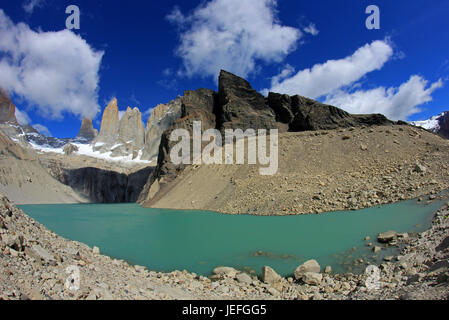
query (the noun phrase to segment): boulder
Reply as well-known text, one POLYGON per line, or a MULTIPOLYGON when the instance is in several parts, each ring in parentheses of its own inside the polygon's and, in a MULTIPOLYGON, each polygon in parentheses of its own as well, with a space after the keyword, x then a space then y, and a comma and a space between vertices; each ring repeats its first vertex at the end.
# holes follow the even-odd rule
POLYGON ((282 278, 280 275, 275 272, 272 268, 268 266, 264 266, 262 269, 262 280, 264 283, 272 285, 279 282, 282 278))
POLYGON ((64 150, 65 155, 72 155, 74 153, 79 151, 79 148, 76 146, 72 144, 68 144, 63 147, 63 152, 64 150))
POLYGON ((13 249, 19 252, 23 251, 24 249, 24 240, 23 236, 19 236, 15 235, 16 236, 6 234, 2 234, 4 235, 1 235, 2 242, 3 242, 5 246, 13 249))
POLYGON ((373 247, 373 251, 374 253, 378 253, 382 251, 382 248, 378 246, 374 246, 376 247, 373 247))
POLYGON ((100 249, 96 246, 94 246, 92 250, 93 254, 99 255, 100 253, 100 249))
POLYGON ((383 243, 389 243, 397 239, 397 232, 393 231, 386 231, 388 232, 380 233, 377 238, 378 242, 383 243))
POLYGON ((237 274, 236 279, 239 283, 246 284, 251 284, 253 281, 251 277, 248 274, 244 273, 239 273, 241 274, 237 274))
POLYGON ((305 273, 319 273, 321 269, 320 265, 319 264, 316 260, 309 260, 300 266, 294 271, 294 275, 296 280, 301 280, 303 277, 305 273))
POLYGON ((323 277, 323 275, 319 273, 311 272, 307 272, 302 275, 302 281, 307 284, 310 285, 318 286, 321 284, 323 277))
POLYGON ((414 171, 418 173, 425 173, 427 172, 427 168, 419 163, 416 163, 415 166, 414 171))
POLYGON ((237 270, 231 267, 218 267, 213 270, 213 272, 214 274, 220 276, 225 276, 231 278, 235 278, 238 272, 237 270))
POLYGON ((38 261, 52 265, 57 265, 57 263, 53 255, 52 255, 45 249, 39 245, 35 245, 30 248, 26 247, 25 252, 28 256, 30 256, 34 258, 38 261))

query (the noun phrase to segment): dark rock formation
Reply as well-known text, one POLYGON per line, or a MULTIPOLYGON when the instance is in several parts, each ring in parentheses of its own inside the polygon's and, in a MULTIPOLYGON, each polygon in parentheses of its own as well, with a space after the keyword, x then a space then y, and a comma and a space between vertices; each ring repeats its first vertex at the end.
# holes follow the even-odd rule
POLYGON ((192 132, 193 121, 202 121, 202 131, 212 128, 219 129, 223 134, 226 129, 277 129, 281 131, 293 131, 326 130, 351 127, 394 124, 382 115, 352 115, 333 106, 325 105, 313 100, 298 96, 290 96, 271 93, 267 99, 252 88, 246 80, 225 71, 221 71, 219 79, 219 89, 218 93, 211 90, 201 89, 194 91, 187 91, 181 99, 182 113, 180 118, 174 121, 170 128, 161 135, 157 167, 150 176, 139 198, 139 202, 147 206, 161 198, 179 173, 183 171, 186 165, 174 165, 170 159, 170 150, 178 142, 171 142, 169 138, 172 131, 178 128, 184 128, 192 132))
POLYGON ((77 192, 86 197, 93 203, 113 203, 136 202, 153 168, 145 168, 129 175, 123 174, 117 172, 104 170, 91 167, 77 169, 63 169, 62 174, 58 179, 63 183, 71 187, 77 192))
POLYGON ((155 196, 160 197, 163 195, 164 187, 175 179, 179 173, 185 168, 185 165, 176 165, 170 161, 170 150, 177 142, 170 141, 170 136, 173 130, 178 129, 185 129, 189 131, 192 138, 193 136, 193 121, 201 121, 203 131, 216 127, 215 104, 216 98, 216 92, 208 89, 200 89, 195 91, 186 91, 181 99, 181 118, 175 120, 171 127, 162 134, 158 154, 158 163, 156 168, 149 178, 138 201, 141 202, 148 202, 153 200, 155 196))
POLYGON ((437 133, 443 136, 448 139, 449 139, 449 112, 444 112, 439 119, 439 125, 440 127, 437 133))
POLYGON ((314 100, 297 95, 293 96, 283 95, 270 92, 268 98, 268 104, 273 109, 276 114, 276 120, 281 123, 287 124, 290 131, 295 132, 302 131, 329 130, 341 128, 377 125, 387 125, 394 123, 388 120, 385 116, 379 114, 365 115, 352 115, 336 107, 320 103, 314 100))
POLYGON ((264 96, 253 89, 247 81, 228 72, 222 70, 219 77, 219 84, 218 101, 219 105, 217 110, 218 112, 217 126, 222 130, 239 128, 245 130, 250 128, 255 129, 273 129, 278 128, 276 121, 274 112, 266 105, 264 96))
POLYGON ((94 139, 95 139, 98 134, 98 130, 94 129, 92 121, 92 119, 84 118, 83 118, 81 127, 79 132, 75 140, 81 140, 87 142, 85 143, 89 143, 94 139))
POLYGON ((0 88, 0 123, 4 123, 9 122, 7 123, 17 124, 17 120, 15 116, 16 107, 15 106, 12 102, 7 93, 7 92, 0 88))

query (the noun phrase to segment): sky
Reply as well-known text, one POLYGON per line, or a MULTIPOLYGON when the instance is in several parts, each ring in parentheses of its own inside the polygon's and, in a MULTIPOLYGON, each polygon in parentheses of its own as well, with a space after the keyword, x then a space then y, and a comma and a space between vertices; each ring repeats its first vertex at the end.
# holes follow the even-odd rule
POLYGON ((43 133, 57 137, 75 137, 83 117, 93 118, 95 127, 99 129, 102 111, 114 96, 118 99, 119 110, 124 111, 128 107, 140 107, 146 124, 152 108, 161 103, 167 103, 185 91, 201 88, 217 89, 217 78, 221 68, 246 78, 262 95, 272 91, 293 95, 298 94, 340 107, 352 113, 382 113, 394 120, 422 120, 449 110, 449 0, 339 0, 207 0, 203 1, 79 0, 0 0, 0 86, 9 92, 18 110, 17 115, 20 122, 30 124, 43 133), (80 28, 68 30, 66 26, 66 7, 76 5, 80 10, 80 28), (379 29, 368 29, 365 24, 373 11, 366 12, 369 4, 379 7, 379 29))

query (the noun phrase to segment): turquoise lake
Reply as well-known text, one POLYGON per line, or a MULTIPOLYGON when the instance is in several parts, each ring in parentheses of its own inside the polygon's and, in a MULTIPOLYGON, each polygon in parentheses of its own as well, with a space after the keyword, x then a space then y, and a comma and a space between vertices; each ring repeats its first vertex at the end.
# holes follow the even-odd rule
POLYGON ((420 204, 413 200, 355 211, 335 212, 317 215, 278 216, 227 215, 210 212, 151 209, 143 208, 136 204, 84 204, 62 205, 23 205, 19 207, 36 220, 61 236, 100 248, 102 253, 112 257, 125 260, 132 264, 143 265, 154 271, 186 270, 208 276, 216 266, 230 266, 242 270, 253 270, 259 274, 262 267, 268 265, 284 276, 291 275, 297 266, 309 259, 316 259, 323 268, 330 264, 335 272, 351 271, 356 272, 364 270, 366 265, 357 267, 351 263, 357 258, 363 258, 372 263, 379 263, 383 256, 392 254, 394 249, 383 250, 382 254, 376 258, 363 239, 369 235, 374 243, 378 233, 390 230, 401 232, 420 232, 429 229, 433 213, 441 207, 443 202, 437 201, 430 204, 420 204))

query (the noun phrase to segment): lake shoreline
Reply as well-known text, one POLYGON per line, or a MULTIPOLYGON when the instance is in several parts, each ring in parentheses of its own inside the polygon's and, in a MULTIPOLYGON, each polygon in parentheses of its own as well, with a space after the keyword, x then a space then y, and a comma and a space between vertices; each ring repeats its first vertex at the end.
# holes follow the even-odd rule
POLYGON ((434 215, 431 229, 404 240, 405 247, 401 252, 399 260, 384 262, 381 266, 381 290, 370 291, 365 285, 367 275, 321 273, 322 279, 318 285, 311 285, 289 278, 265 279, 267 283, 230 272, 217 272, 214 280, 185 271, 177 271, 166 273, 150 271, 143 267, 132 266, 125 262, 105 256, 81 243, 64 239, 50 231, 29 217, 22 211, 11 204, 4 196, 0 200, 0 219, 1 244, 0 258, 2 271, 0 277, 0 297, 7 299, 61 299, 94 300, 98 299, 113 300, 142 299, 213 299, 227 300, 234 299, 278 299, 293 300, 324 299, 335 300, 360 299, 446 299, 449 293, 449 284, 447 280, 447 266, 437 269, 433 266, 449 256, 448 249, 440 246, 447 237, 449 229, 449 209, 447 204, 434 215), (70 266, 76 266, 81 272, 81 288, 73 293, 64 286, 67 275, 65 269, 70 266))

